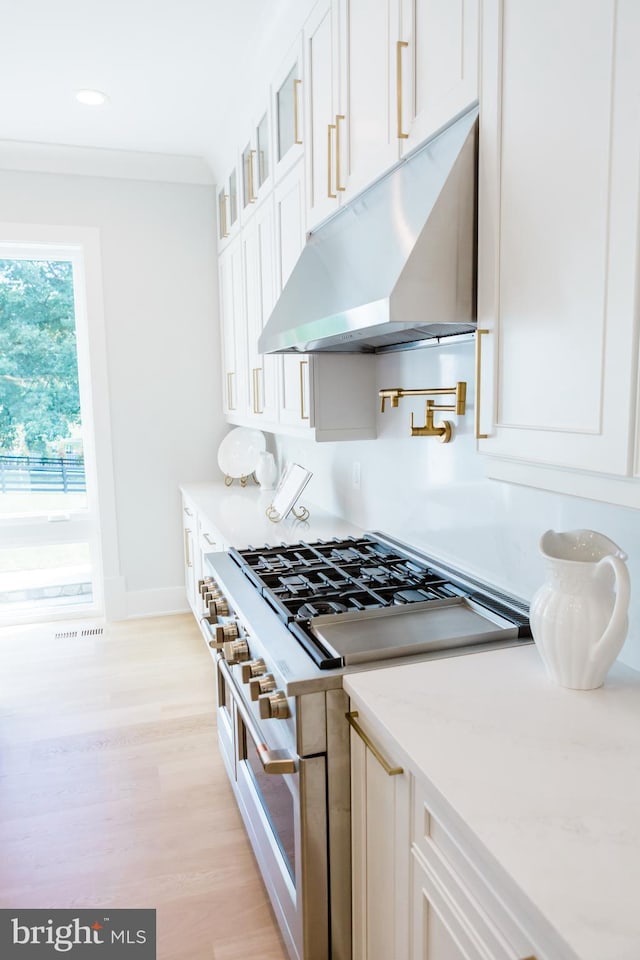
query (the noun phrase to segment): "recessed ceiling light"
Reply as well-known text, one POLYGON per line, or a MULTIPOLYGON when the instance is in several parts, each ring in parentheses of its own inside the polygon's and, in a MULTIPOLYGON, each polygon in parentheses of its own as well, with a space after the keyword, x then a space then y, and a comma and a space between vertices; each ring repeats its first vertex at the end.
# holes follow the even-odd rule
POLYGON ((90 89, 80 89, 75 95, 77 100, 84 105, 93 106, 100 106, 106 103, 108 99, 107 95, 98 90, 90 89))

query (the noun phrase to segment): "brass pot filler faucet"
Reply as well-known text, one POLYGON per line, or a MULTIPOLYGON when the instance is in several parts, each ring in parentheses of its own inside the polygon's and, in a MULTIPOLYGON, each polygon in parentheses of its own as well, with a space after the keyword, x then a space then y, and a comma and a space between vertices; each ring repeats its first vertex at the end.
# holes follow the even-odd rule
POLYGON ((455 396, 455 404, 437 404, 432 400, 426 400, 425 421, 423 426, 415 427, 413 412, 411 416, 411 437, 437 436, 443 444, 451 441, 452 429, 451 421, 445 420, 438 424, 434 424, 434 416, 436 412, 447 411, 454 412, 458 415, 464 415, 466 411, 466 381, 460 381, 452 388, 445 388, 406 389, 396 388, 383 389, 378 392, 381 399, 381 412, 384 413, 386 401, 390 401, 392 407, 398 407, 400 398, 412 396, 455 396))

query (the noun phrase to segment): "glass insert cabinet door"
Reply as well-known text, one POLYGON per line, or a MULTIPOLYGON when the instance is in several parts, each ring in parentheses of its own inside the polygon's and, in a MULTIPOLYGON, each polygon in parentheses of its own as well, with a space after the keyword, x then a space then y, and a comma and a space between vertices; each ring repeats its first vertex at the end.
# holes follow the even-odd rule
POLYGON ((273 86, 273 110, 275 141, 275 160, 278 176, 282 175, 301 158, 303 149, 303 102, 304 98, 302 64, 302 43, 298 40, 282 63, 280 69, 276 74, 273 86))
POLYGON ((300 137, 297 128, 297 105, 296 101, 297 87, 296 81, 298 80, 297 73, 298 66, 296 62, 292 68, 277 92, 277 141, 278 161, 282 160, 284 156, 300 137))
POLYGON ((223 185, 218 194, 218 234, 219 240, 223 241, 230 236, 238 220, 238 189, 237 172, 235 166, 228 178, 223 185))
POLYGON ((256 137, 257 179, 259 189, 265 184, 269 177, 270 169, 269 146, 269 121, 268 114, 265 113, 259 123, 257 128, 256 137))

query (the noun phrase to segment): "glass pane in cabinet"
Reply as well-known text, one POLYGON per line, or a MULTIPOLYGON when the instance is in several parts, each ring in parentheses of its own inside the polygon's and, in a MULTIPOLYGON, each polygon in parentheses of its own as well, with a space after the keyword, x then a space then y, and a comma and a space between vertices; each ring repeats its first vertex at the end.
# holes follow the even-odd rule
POLYGON ((236 170, 234 169, 229 178, 229 217, 230 225, 233 225, 237 219, 238 213, 238 195, 236 170))
POLYGON ((282 159, 294 143, 296 138, 295 133, 295 81, 297 77, 297 63, 292 69, 279 89, 277 95, 278 162, 282 159))
POLYGON ((257 146, 258 168, 258 187, 262 186, 269 176, 269 153, 268 155, 269 143, 268 118, 266 113, 259 124, 257 130, 257 146))

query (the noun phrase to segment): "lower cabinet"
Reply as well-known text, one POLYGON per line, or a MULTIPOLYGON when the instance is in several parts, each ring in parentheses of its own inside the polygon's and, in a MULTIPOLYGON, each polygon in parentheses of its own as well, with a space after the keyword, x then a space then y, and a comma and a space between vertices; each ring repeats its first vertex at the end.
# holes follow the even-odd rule
POLYGON ((200 586, 202 579, 206 575, 204 559, 206 554, 227 549, 228 546, 219 532, 198 509, 195 503, 183 494, 182 499, 183 540, 185 581, 185 589, 189 605, 198 622, 205 612, 200 586))
POLYGON ((380 733, 374 719, 357 710, 351 712, 352 878, 353 960, 549 960, 561 960, 558 954, 539 944, 539 938, 531 934, 510 904, 510 890, 493 889, 475 851, 469 849, 461 830, 450 823, 445 812, 435 810, 442 802, 419 773, 400 766, 401 747, 380 733))
POLYGON ((409 775, 395 765, 392 746, 368 733, 366 722, 351 713, 352 855, 352 878, 353 960, 404 960, 408 957, 409 851, 409 775))
POLYGON ((201 567, 198 561, 197 538, 197 513, 192 502, 183 497, 182 504, 183 546, 184 555, 185 589, 190 607, 196 613, 198 606, 198 580, 201 576, 201 567))

